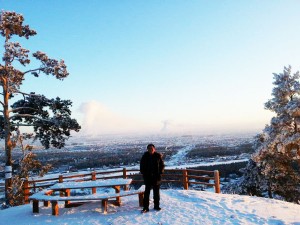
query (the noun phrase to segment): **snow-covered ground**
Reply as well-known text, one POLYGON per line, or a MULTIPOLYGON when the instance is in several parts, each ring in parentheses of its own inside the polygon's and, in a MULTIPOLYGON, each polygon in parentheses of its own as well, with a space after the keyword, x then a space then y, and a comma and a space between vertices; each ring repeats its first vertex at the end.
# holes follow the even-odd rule
MULTIPOLYGON (((51 215, 51 208, 46 208, 41 205, 39 214, 32 214, 32 204, 0 210, 0 225, 8 225, 61 224, 67 225, 80 224, 84 225, 91 224, 178 224, 214 224, 274 224, 278 225, 285 224, 300 225, 300 205, 276 200, 247 196, 221 194, 217 194, 208 191, 180 190, 167 189, 161 191, 161 203, 162 211, 158 212, 151 210, 146 214, 141 214, 137 196, 130 196, 122 198, 122 206, 120 207, 109 205, 108 214, 103 214, 101 207, 101 202, 87 203, 81 206, 74 208, 63 208, 63 202, 60 206, 60 215, 55 217, 51 215)), ((241 137, 240 139, 230 136, 222 136, 218 137, 212 136, 203 137, 187 136, 188 137, 152 138, 153 142, 158 145, 171 146, 183 146, 166 163, 168 169, 175 168, 184 168, 205 165, 212 165, 239 162, 249 160, 246 158, 226 158, 225 160, 211 161, 201 161, 189 162, 185 160, 186 154, 197 144, 202 143, 214 145, 234 146, 249 137, 241 137)), ((112 150, 119 147, 127 146, 135 142, 140 145, 141 141, 125 138, 124 142, 112 140, 112 143, 107 145, 107 142, 99 143, 99 139, 94 139, 97 145, 105 145, 105 150, 112 150)), ((138 165, 133 165, 132 168, 138 168, 138 165)), ((48 176, 57 176, 57 174, 47 175, 48 176)), ((91 143, 89 139, 86 143, 91 143)), ((83 146, 82 143, 78 146, 83 146)))
MULTIPOLYGON (((253 224, 257 225, 262 224, 269 224, 280 225, 287 224, 300 225, 300 205, 276 200, 247 196, 219 194, 204 191, 182 190, 169 190, 161 190, 161 203, 162 211, 158 212, 151 209, 149 213, 141 214, 137 196, 131 196, 122 198, 122 203, 121 207, 110 205, 109 206, 107 215, 102 213, 101 202, 87 203, 81 206, 74 208, 63 208, 63 203, 60 207, 60 216, 51 216, 51 207, 47 208, 42 206, 39 214, 32 214, 32 205, 27 205, 15 207, 0 211, 0 224, 13 225, 27 225, 56 224, 67 225, 80 224, 84 225, 93 224, 114 224, 119 225, 128 224, 199 224, 206 225, 243 224, 248 225, 253 224)), ((152 201, 150 207, 153 207, 152 201)))
POLYGON ((186 161, 184 159, 187 153, 192 150, 195 146, 196 145, 188 145, 184 147, 179 150, 178 150, 177 154, 173 155, 169 161, 167 163, 166 161, 166 166, 170 165, 174 166, 172 165, 180 165, 180 162, 186 161))

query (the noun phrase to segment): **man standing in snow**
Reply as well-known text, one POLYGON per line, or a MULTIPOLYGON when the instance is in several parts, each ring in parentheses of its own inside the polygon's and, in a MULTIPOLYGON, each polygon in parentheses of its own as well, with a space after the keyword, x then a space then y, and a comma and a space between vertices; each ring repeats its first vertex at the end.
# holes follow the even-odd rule
POLYGON ((143 208, 142 213, 148 212, 149 210, 149 201, 150 191, 152 187, 153 189, 154 207, 154 210, 158 210, 157 211, 161 210, 160 205, 159 207, 160 195, 160 187, 161 175, 163 172, 165 167, 164 162, 160 153, 156 152, 155 146, 153 144, 149 144, 147 147, 147 152, 144 153, 141 159, 140 164, 140 171, 143 176, 145 187, 144 197, 143 202, 143 208))

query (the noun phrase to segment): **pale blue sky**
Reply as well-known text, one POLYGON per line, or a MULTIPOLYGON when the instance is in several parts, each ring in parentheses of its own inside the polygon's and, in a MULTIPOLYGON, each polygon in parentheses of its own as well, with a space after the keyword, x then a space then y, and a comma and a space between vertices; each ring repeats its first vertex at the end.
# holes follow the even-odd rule
POLYGON ((202 133, 242 131, 261 131, 273 115, 264 109, 264 103, 271 97, 273 74, 281 72, 284 66, 291 65, 295 71, 300 69, 300 33, 299 29, 300 15, 300 1, 283 0, 247 1, 222 0, 217 1, 185 0, 158 0, 145 1, 124 0, 114 1, 44 0, 36 1, 30 0, 14 1, 0 0, 1 9, 15 11, 24 15, 26 24, 37 31, 38 35, 21 43, 26 49, 44 51, 51 57, 64 59, 71 75, 62 82, 50 77, 36 79, 28 78, 23 85, 26 90, 35 91, 51 97, 59 96, 74 101, 73 113, 83 126, 83 132, 98 133, 149 132, 159 133, 165 124, 168 131, 197 132, 202 133))

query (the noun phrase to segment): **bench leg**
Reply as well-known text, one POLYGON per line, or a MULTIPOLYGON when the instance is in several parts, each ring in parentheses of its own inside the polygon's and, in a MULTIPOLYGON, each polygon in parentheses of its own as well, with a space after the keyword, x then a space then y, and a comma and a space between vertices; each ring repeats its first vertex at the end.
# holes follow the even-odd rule
MULTIPOLYGON (((121 198, 120 197, 116 197, 116 205, 119 206, 121 205, 121 198)), ((115 186, 115 191, 116 193, 120 193, 120 186, 115 186)))
POLYGON ((117 206, 121 206, 121 197, 116 197, 115 205, 117 206))
POLYGON ((33 213, 39 213, 39 201, 35 200, 33 200, 33 213))
MULTIPOLYGON (((70 195, 70 189, 66 189, 65 194, 66 197, 69 197, 70 195)), ((65 207, 69 206, 67 205, 70 204, 70 201, 65 201, 65 207)))
POLYGON ((107 213, 107 211, 108 199, 103 199, 102 202, 103 213, 107 213))
POLYGON ((49 201, 44 201, 44 207, 49 207, 49 201))
POLYGON ((56 215, 55 216, 59 215, 59 212, 58 201, 51 201, 52 207, 52 215, 56 215))
POLYGON ((144 193, 140 193, 138 194, 139 202, 139 206, 142 207, 143 207, 143 203, 144 193))

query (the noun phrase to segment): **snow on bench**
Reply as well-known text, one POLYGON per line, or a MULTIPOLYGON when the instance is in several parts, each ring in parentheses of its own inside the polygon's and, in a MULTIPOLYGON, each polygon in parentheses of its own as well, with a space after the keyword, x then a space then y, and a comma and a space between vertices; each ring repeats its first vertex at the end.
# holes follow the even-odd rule
POLYGON ((72 201, 82 201, 86 202, 91 201, 97 201, 101 200, 102 202, 103 212, 105 213, 107 212, 107 208, 108 200, 113 198, 117 198, 116 205, 120 206, 121 202, 120 197, 123 197, 137 194, 139 198, 139 206, 142 207, 143 205, 143 197, 145 188, 144 184, 137 190, 122 191, 118 193, 97 193, 88 195, 80 196, 52 196, 53 190, 44 190, 34 194, 28 198, 33 201, 33 213, 39 213, 39 201, 44 201, 44 206, 49 206, 49 202, 51 202, 52 208, 52 215, 59 215, 58 201, 65 201, 65 207, 68 206, 69 202, 72 201))

